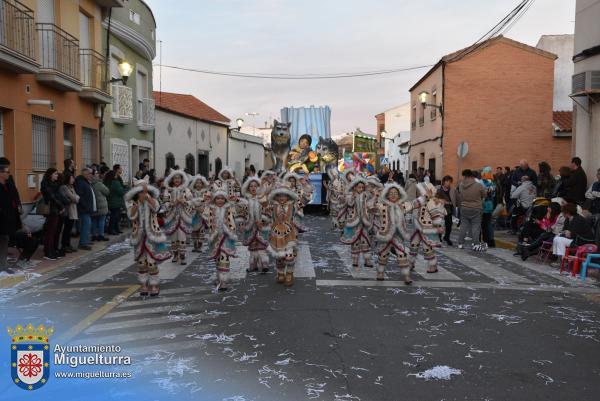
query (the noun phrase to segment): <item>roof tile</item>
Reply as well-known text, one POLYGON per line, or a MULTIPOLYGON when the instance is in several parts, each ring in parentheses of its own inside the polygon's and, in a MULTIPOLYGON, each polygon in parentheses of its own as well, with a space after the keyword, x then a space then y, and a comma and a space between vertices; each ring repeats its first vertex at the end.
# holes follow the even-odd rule
POLYGON ((230 119, 220 113, 195 97, 191 95, 171 93, 169 92, 158 92, 154 91, 153 96, 155 101, 156 107, 162 109, 196 119, 204 121, 214 122, 227 125, 229 124, 230 119))

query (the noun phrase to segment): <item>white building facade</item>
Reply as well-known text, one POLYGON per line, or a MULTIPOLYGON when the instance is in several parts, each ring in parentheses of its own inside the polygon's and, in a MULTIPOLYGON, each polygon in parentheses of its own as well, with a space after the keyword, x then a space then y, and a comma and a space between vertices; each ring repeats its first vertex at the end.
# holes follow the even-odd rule
POLYGON ((574 70, 574 64, 572 59, 574 50, 574 35, 570 34, 562 35, 542 35, 536 46, 539 49, 547 51, 558 56, 555 61, 554 78, 553 111, 572 111, 573 106, 571 98, 569 96, 571 92, 571 81, 574 70))
POLYGON ((244 175, 245 168, 253 165, 256 172, 264 169, 264 153, 263 138, 256 136, 242 133, 237 130, 231 130, 228 136, 227 158, 229 166, 233 169, 236 177, 241 180, 244 175))
POLYGON ((385 156, 391 169, 400 171, 405 174, 409 169, 409 154, 408 156, 410 137, 410 126, 411 116, 410 103, 407 103, 390 109, 384 112, 385 118, 385 156))
POLYGON ((160 109, 156 109, 156 131, 155 144, 156 154, 155 165, 159 175, 164 174, 167 166, 172 167, 177 165, 181 168, 187 169, 190 174, 201 174, 208 178, 227 164, 227 127, 197 120, 160 109))
POLYGON ((586 172, 589 180, 593 180, 600 165, 600 22, 600 0, 577 0, 576 5, 575 34, 574 54, 573 58, 574 64, 574 74, 572 78, 571 97, 574 103, 574 127, 572 147, 573 154, 581 158, 583 162, 582 166, 586 172))

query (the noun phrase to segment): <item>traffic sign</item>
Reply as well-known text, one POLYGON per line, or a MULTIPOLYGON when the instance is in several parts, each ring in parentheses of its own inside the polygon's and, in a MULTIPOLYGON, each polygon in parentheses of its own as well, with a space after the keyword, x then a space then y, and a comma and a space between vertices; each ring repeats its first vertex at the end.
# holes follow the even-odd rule
POLYGON ((462 159, 468 154, 469 147, 467 142, 463 141, 458 146, 457 153, 459 158, 462 159))

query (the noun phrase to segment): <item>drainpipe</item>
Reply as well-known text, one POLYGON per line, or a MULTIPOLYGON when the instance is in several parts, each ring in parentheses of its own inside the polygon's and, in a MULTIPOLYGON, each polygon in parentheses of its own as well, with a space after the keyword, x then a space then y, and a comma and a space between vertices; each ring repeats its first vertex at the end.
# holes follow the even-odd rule
MULTIPOLYGON (((106 48, 104 80, 108 86, 108 71, 110 67, 110 38, 111 26, 112 8, 108 8, 108 22, 106 38, 106 48)), ((99 156, 101 161, 103 161, 103 148, 104 136, 105 136, 103 131, 104 127, 104 117, 106 104, 102 104, 101 106, 99 126, 99 156)))

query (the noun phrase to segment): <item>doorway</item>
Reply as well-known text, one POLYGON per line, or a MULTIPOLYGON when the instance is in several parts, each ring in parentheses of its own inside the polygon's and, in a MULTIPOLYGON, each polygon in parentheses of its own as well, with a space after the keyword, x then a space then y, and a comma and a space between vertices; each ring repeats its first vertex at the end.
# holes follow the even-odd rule
POLYGON ((436 159, 434 158, 430 158, 428 161, 428 169, 430 173, 430 179, 431 183, 435 183, 436 162, 436 159))
POLYGON ((209 159, 208 152, 198 152, 198 174, 200 174, 206 178, 210 177, 209 176, 209 159))

